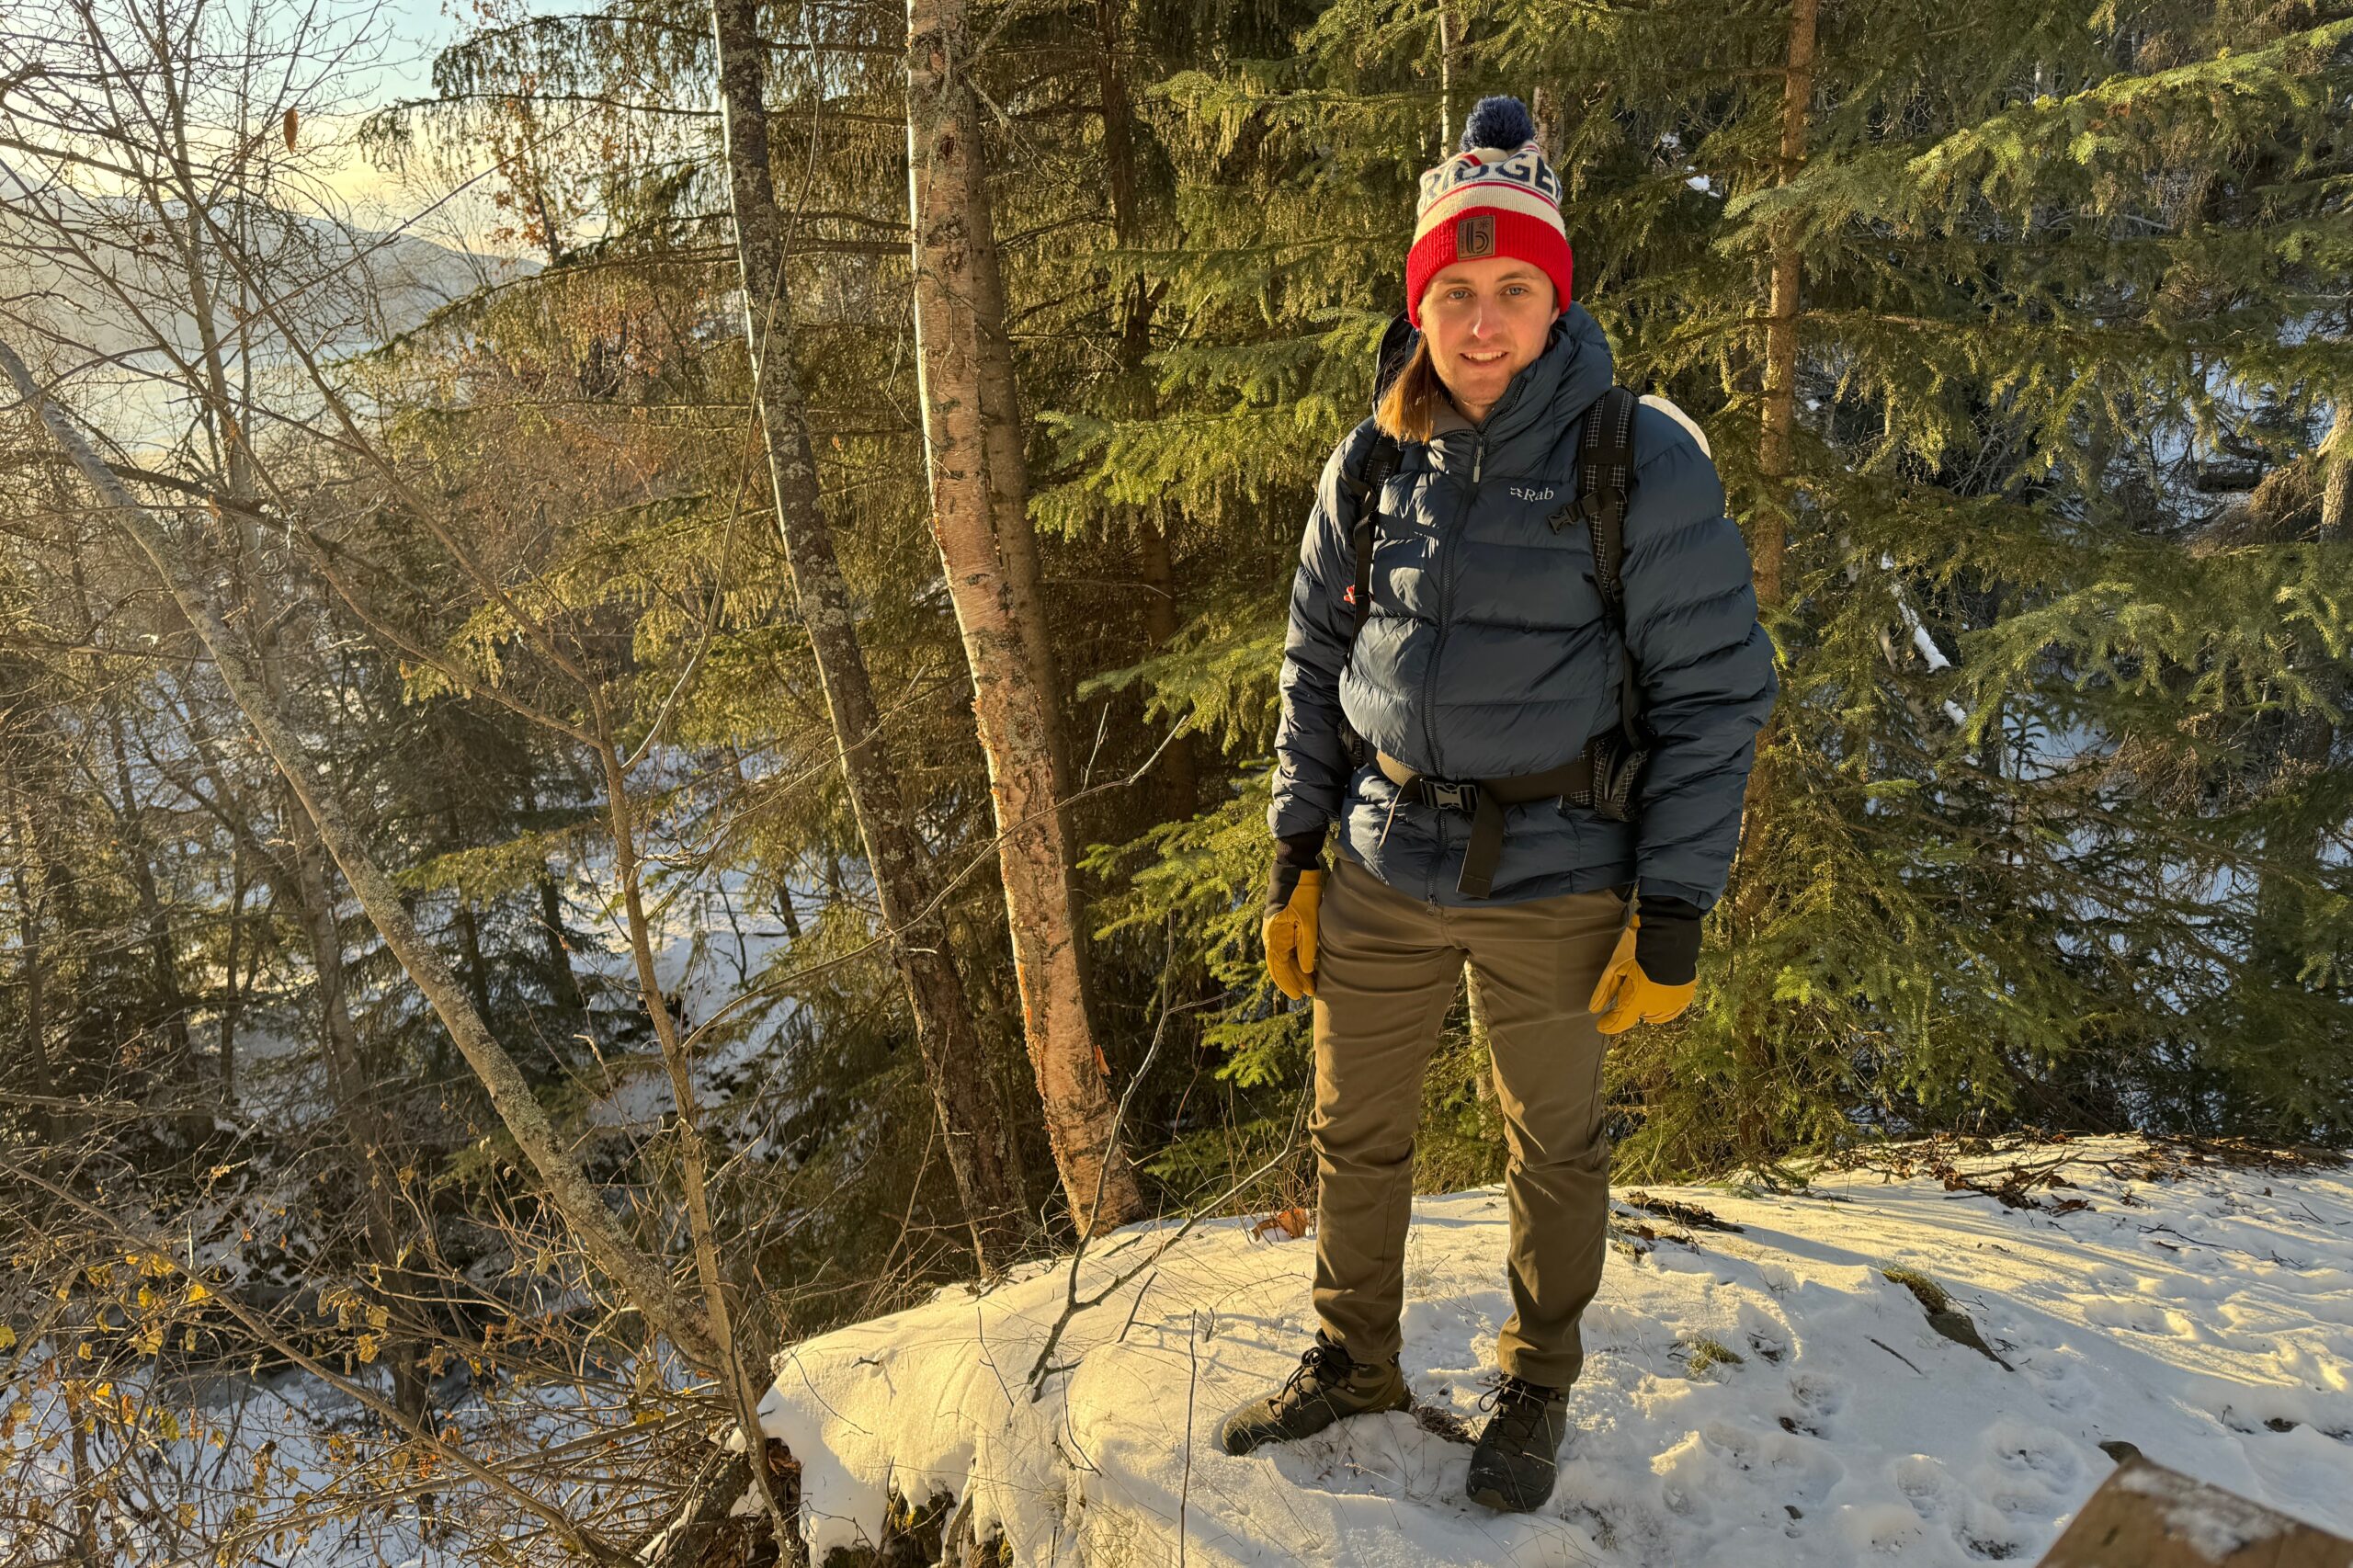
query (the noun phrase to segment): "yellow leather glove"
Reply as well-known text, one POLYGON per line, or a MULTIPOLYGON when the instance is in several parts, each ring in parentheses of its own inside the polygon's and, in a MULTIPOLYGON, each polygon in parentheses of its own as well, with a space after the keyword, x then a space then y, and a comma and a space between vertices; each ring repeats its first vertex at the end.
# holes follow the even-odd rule
POLYGON ((1291 1000, 1313 995, 1317 947, 1317 919, 1322 872, 1278 863, 1273 871, 1262 927, 1267 968, 1276 986, 1291 1000))
POLYGON ((1640 915, 1631 917, 1589 1000, 1589 1011, 1600 1016, 1596 1028, 1606 1037, 1622 1033, 1638 1022, 1660 1023, 1673 1019, 1688 1006, 1696 994, 1696 980, 1677 985, 1662 984, 1647 977, 1636 957, 1636 930, 1640 925, 1640 915))

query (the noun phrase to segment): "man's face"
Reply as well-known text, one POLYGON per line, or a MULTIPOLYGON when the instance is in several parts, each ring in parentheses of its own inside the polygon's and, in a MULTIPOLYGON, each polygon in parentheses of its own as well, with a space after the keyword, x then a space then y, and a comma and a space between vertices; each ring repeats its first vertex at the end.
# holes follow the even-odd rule
POLYGON ((1543 349, 1551 324, 1558 314, 1554 288, 1547 276, 1529 263, 1507 256, 1450 263, 1430 280, 1420 305, 1420 320, 1438 373, 1465 416, 1482 420, 1518 369, 1532 362, 1543 349))

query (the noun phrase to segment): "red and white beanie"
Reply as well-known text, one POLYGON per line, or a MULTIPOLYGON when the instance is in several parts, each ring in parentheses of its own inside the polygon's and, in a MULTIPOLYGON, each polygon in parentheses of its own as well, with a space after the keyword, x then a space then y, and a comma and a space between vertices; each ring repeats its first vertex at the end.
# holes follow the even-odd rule
POLYGON ((1572 297, 1573 256, 1561 214, 1561 184, 1535 142, 1532 119, 1520 99, 1499 96, 1480 99, 1466 119, 1459 153, 1420 176, 1416 229, 1405 268, 1408 319, 1418 328, 1420 300, 1432 277, 1456 260, 1514 256, 1542 270, 1554 284, 1559 309, 1566 310, 1572 297))

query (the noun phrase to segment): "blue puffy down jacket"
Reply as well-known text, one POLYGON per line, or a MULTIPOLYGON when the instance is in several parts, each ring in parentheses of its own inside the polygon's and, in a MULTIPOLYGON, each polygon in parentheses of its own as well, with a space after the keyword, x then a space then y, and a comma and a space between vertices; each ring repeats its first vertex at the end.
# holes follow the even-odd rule
MULTIPOLYGON (((1398 890, 1438 903, 1470 903, 1458 890, 1470 816, 1404 800, 1379 770, 1345 763, 1339 720, 1411 768, 1445 779, 1497 778, 1540 772, 1576 759, 1590 737, 1620 724, 1620 650, 1594 580, 1590 535, 1580 520, 1555 530, 1547 520, 1576 494, 1576 451, 1585 415, 1614 379, 1612 356, 1597 323, 1573 302, 1538 358, 1517 374, 1479 428, 1444 406, 1429 443, 1409 442, 1385 487, 1370 616, 1351 654, 1354 502, 1343 476, 1359 476, 1378 431, 1370 418, 1341 441, 1324 468, 1290 598, 1270 824, 1277 837, 1299 845, 1339 822, 1338 850, 1398 890)), ((1510 807, 1490 902, 1514 902, 1634 882, 1642 898, 1709 908, 1723 892, 1756 738, 1778 691, 1770 643, 1758 623, 1749 558, 1709 455, 1677 417, 1646 403, 1637 415, 1622 572, 1627 630, 1654 748, 1631 824, 1552 800, 1510 807)))

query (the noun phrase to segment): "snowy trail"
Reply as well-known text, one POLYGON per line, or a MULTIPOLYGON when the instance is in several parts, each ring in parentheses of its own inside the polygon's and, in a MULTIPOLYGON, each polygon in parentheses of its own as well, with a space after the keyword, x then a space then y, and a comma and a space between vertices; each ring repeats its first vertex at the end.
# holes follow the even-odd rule
MULTIPOLYGON (((2339 1532, 2353 1533, 2353 1182, 2344 1171, 2200 1170, 2156 1183, 2078 1166, 2057 1199, 2089 1200, 2075 1212, 2005 1208, 1987 1196, 1864 1172, 1822 1175, 1807 1196, 1734 1197, 1711 1189, 1654 1189, 1650 1199, 1700 1205, 1740 1232, 1695 1229, 1630 1210, 1657 1239, 1626 1235, 1586 1322, 1587 1369, 1574 1392, 1560 1489, 1542 1515, 1498 1517, 1461 1498, 1469 1448, 1437 1430, 1449 1415, 1476 1427, 1480 1385, 1505 1315, 1503 1199, 1494 1188, 1419 1200, 1408 1253, 1404 1365, 1423 1411, 1353 1420, 1313 1439, 1234 1460, 1213 1447, 1223 1410, 1287 1373, 1308 1335, 1312 1242, 1254 1239, 1244 1223, 1225 1221, 1178 1242, 1151 1272, 1073 1323, 1040 1402, 1022 1384, 1063 1299, 1062 1268, 808 1341, 781 1360, 767 1424, 803 1460, 809 1533, 822 1550, 881 1535, 886 1493, 971 1494, 984 1533, 1000 1526, 1022 1563, 1199 1563, 1745 1565, 2033 1562, 2114 1465, 2101 1442, 2129 1442, 2154 1460, 2339 1532), (1911 1269, 1941 1286, 2009 1368, 1935 1331, 1915 1292, 1884 1275, 1911 1269)), ((1159 1237, 1130 1231, 1085 1268, 1090 1290, 1129 1268, 1159 1237)), ((2034 1154, 2116 1159, 2145 1147, 2132 1140, 2088 1140, 2034 1154)))

